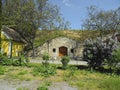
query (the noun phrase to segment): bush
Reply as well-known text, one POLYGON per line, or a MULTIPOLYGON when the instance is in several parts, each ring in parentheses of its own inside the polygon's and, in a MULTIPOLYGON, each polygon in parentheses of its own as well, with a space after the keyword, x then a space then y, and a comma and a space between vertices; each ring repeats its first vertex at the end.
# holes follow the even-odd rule
POLYGON ((70 60, 70 57, 66 56, 63 56, 61 60, 62 64, 62 68, 65 69, 67 69, 68 64, 70 60))
POLYGON ((48 90, 48 86, 52 85, 50 84, 52 83, 47 81, 45 82, 40 86, 36 89, 38 90, 48 90))
POLYGON ((25 55, 21 55, 17 58, 19 59, 14 59, 12 64, 15 66, 24 66, 28 65, 29 59, 24 56, 25 55))
POLYGON ((0 64, 10 66, 8 65, 12 65, 12 59, 9 58, 3 53, 4 54, 0 53, 0 64))
POLYGON ((39 75, 46 77, 53 75, 57 74, 56 73, 56 66, 49 65, 46 67, 43 65, 36 67, 33 69, 33 74, 34 76, 39 75))
POLYGON ((54 66, 50 65, 48 61, 49 59, 49 55, 48 54, 44 54, 42 58, 43 58, 44 62, 43 61, 41 66, 38 66, 33 69, 33 75, 40 75, 46 77, 51 76, 49 75, 54 75, 56 72, 56 66, 54 66))
POLYGON ((106 60, 106 62, 109 68, 112 69, 113 69, 114 72, 117 72, 120 68, 120 64, 119 66, 120 60, 120 48, 116 50, 112 53, 112 57, 106 60))
POLYGON ((50 56, 46 53, 45 53, 42 58, 42 59, 45 61, 41 63, 46 67, 50 64, 48 63, 50 56))
MULTIPOLYGON (((102 41, 99 37, 96 41, 90 40, 92 39, 86 40, 86 41, 84 45, 83 56, 83 60, 87 61, 89 66, 90 69, 91 67, 91 70, 97 68, 101 67, 104 63, 105 60, 110 60, 112 58, 112 54, 115 49, 118 48, 117 42, 115 40, 109 39, 105 41, 102 41)), ((113 59, 112 64, 114 61, 113 59)))
POLYGON ((29 61, 28 58, 27 58, 22 55, 21 54, 18 58, 14 59, 16 58, 9 58, 6 56, 2 54, 0 56, 1 56, 0 61, 1 66, 2 65, 11 66, 9 65, 18 66, 26 66, 27 65, 29 61))

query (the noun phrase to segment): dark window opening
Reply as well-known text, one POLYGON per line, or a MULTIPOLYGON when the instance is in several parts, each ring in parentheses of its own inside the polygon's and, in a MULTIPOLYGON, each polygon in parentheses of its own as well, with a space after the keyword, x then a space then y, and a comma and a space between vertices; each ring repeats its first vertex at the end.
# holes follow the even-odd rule
POLYGON ((53 48, 53 52, 56 52, 56 50, 57 49, 53 48))
POLYGON ((71 49, 71 53, 74 53, 74 49, 71 49))

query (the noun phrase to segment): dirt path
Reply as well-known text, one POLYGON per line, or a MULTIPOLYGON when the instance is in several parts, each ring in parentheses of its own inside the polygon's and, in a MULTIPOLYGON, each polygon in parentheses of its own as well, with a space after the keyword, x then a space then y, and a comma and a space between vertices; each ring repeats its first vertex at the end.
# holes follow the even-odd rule
MULTIPOLYGON (((9 80, 11 81, 7 80, 0 79, 0 90, 17 90, 19 88, 25 88, 20 90, 37 90, 37 88, 41 85, 39 84, 43 81, 34 81, 36 80, 28 81, 17 81, 9 80)), ((54 82, 54 84, 53 82, 51 86, 49 86, 49 90, 77 90, 77 88, 72 87, 65 82, 54 82)))
POLYGON ((49 88, 49 90, 79 90, 77 88, 73 87, 72 87, 65 82, 55 82, 57 83, 53 83, 49 88))
POLYGON ((15 81, 11 80, 12 81, 0 79, 0 90, 17 90, 19 88, 27 88, 24 90, 28 89, 26 90, 37 90, 37 88, 40 82, 38 81, 33 81, 35 80, 31 81, 21 81, 13 80, 15 81))

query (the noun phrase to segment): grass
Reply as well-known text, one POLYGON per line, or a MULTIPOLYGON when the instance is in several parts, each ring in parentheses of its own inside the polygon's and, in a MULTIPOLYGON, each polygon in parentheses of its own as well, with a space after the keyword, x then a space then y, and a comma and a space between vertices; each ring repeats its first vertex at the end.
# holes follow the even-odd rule
MULTIPOLYGON (((96 39, 96 37, 100 37, 100 32, 96 30, 83 30, 85 31, 79 30, 39 30, 41 31, 37 31, 36 33, 35 42, 34 40, 34 45, 35 47, 40 46, 46 42, 46 41, 51 40, 58 37, 66 37, 76 40, 80 42, 84 42, 84 40, 86 40, 88 38, 96 39)), ((110 34, 113 34, 114 31, 110 30, 112 31, 107 32, 107 34, 103 33, 103 36, 110 34)))
POLYGON ((5 67, 0 65, 0 75, 4 75, 5 74, 6 68, 5 67))
MULTIPOLYGON (((77 69, 75 68, 71 68, 66 70, 58 69, 57 70, 56 74, 53 76, 47 77, 39 76, 35 76, 32 74, 34 67, 40 66, 40 64, 35 64, 31 63, 30 65, 29 63, 29 67, 21 67, 5 66, 0 66, 0 67, 4 67, 5 71, 4 74, 0 75, 0 77, 7 79, 16 80, 26 81, 37 80, 41 81, 45 84, 41 84, 41 85, 37 87, 42 88, 46 88, 47 85, 47 87, 52 84, 50 83, 57 82, 65 82, 69 83, 69 85, 73 86, 78 88, 78 90, 119 90, 120 86, 120 76, 116 75, 109 75, 104 73, 96 72, 98 71, 92 72, 89 71, 85 68, 81 68, 77 69), (50 82, 45 82, 48 81, 50 82)), ((19 88, 17 89, 19 90, 19 88)))
POLYGON ((120 77, 116 78, 117 77, 112 77, 110 78, 105 80, 101 82, 99 86, 104 90, 119 90, 120 88, 120 77))

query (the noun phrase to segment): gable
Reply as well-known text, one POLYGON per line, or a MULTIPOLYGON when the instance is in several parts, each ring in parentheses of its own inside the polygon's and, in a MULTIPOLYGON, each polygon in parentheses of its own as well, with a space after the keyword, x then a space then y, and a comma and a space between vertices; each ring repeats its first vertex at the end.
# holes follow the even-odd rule
POLYGON ((5 34, 4 33, 2 30, 1 35, 1 39, 4 40, 9 40, 10 38, 5 34))
POLYGON ((13 29, 10 28, 5 26, 2 26, 2 35, 3 33, 2 38, 5 39, 12 40, 13 41, 23 43, 27 43, 25 41, 20 34, 13 29))

